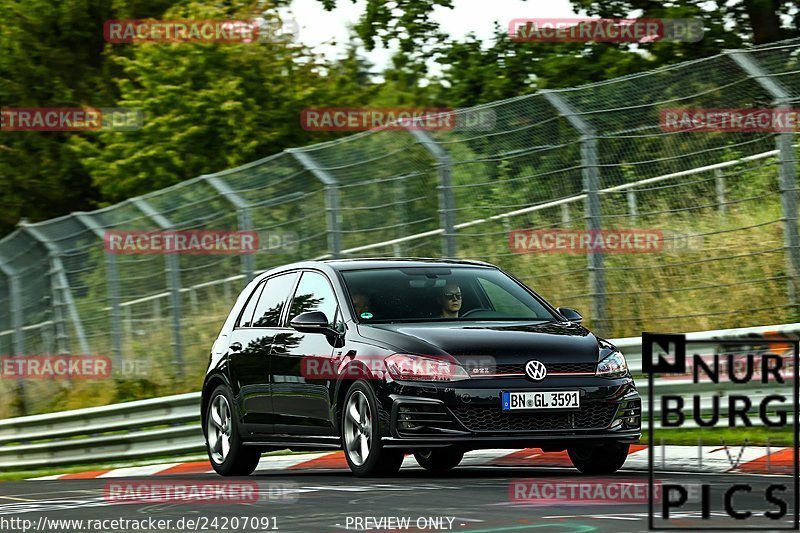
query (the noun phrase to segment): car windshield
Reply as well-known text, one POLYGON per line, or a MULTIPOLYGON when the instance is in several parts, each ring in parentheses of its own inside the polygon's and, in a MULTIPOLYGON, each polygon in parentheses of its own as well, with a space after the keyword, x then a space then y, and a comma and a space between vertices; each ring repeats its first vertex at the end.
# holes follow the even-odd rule
POLYGON ((410 322, 461 320, 503 320, 552 321, 557 318, 548 307, 509 276, 496 269, 475 267, 399 267, 341 271, 358 319, 363 323, 410 322))

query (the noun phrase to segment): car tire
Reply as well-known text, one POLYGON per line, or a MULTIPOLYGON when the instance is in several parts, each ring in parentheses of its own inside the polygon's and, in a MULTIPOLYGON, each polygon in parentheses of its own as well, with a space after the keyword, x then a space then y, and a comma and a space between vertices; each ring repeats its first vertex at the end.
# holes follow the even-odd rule
POLYGON ((388 476, 396 474, 402 465, 404 455, 402 451, 384 448, 381 439, 377 400, 371 387, 365 380, 357 380, 351 387, 346 394, 341 415, 341 431, 342 447, 349 467, 354 474, 360 477, 371 476, 388 476))
POLYGON ((442 472, 450 470, 454 468, 460 463, 464 456, 464 452, 460 450, 446 449, 439 449, 419 450, 414 453, 414 457, 420 466, 429 471, 436 472, 442 472))
POLYGON ((212 466, 217 473, 223 476, 246 476, 252 473, 258 465, 261 454, 260 450, 243 445, 240 434, 238 421, 232 408, 233 402, 230 392, 226 386, 220 385, 211 394, 206 413, 205 426, 206 449, 212 466))
POLYGON ((592 447, 588 446, 568 448, 568 454, 573 465, 583 474, 612 474, 621 468, 625 462, 627 458, 630 446, 629 444, 611 443, 592 447))

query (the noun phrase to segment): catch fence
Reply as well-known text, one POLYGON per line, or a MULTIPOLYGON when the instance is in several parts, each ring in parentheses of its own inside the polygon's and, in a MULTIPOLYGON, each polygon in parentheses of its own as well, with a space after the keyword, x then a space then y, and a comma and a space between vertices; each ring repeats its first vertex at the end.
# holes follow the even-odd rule
POLYGON ((800 259, 797 211, 797 131, 673 131, 663 127, 662 112, 673 109, 797 108, 800 101, 800 39, 690 61, 582 87, 546 91, 458 111, 460 117, 479 115, 493 119, 448 130, 384 128, 282 153, 233 169, 194 179, 105 208, 35 223, 24 223, 0 241, 0 354, 106 354, 115 368, 114 386, 89 382, 44 383, 0 379, 0 391, 17 393, 18 403, 4 416, 68 406, 72 394, 84 390, 95 404, 195 390, 204 372, 210 346, 236 295, 253 274, 300 259, 377 256, 454 257, 486 260, 509 270, 556 305, 578 308, 594 331, 605 337, 638 335, 642 330, 685 331, 796 321, 800 259), (260 233, 262 246, 252 255, 120 255, 105 252, 103 236, 107 231, 250 230, 260 233), (515 236, 557 229, 608 231, 632 229, 663 232, 665 247, 656 253, 533 253, 515 243, 515 236))

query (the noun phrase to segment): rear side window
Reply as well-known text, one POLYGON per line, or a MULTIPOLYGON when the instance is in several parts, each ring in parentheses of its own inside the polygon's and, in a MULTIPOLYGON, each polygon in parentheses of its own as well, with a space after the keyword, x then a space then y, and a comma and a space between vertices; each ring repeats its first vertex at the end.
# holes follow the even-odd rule
POLYGON ((266 282, 261 282, 253 291, 239 319, 239 321, 236 327, 250 327, 252 324, 252 317, 260 296, 266 282))
POLYGON ((304 312, 315 311, 322 311, 328 319, 329 323, 333 323, 335 319, 338 306, 335 295, 328 279, 321 274, 308 271, 303 273, 297 288, 293 299, 289 317, 290 320, 296 316, 304 312))
POLYGON ((268 279, 260 297, 253 316, 252 327, 279 327, 281 314, 297 278, 296 272, 276 276, 268 279))

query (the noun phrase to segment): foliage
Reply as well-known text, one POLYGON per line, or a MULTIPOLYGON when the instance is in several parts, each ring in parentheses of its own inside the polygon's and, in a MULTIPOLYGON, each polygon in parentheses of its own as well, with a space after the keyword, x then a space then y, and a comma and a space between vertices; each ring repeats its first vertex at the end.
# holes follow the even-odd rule
MULTIPOLYGON (((165 0, 75 0, 67 2, 0 0, 5 19, 0 32, 0 103, 9 107, 133 106, 145 111, 145 128, 135 132, 65 133, 49 132, 0 132, 0 197, 5 208, 0 216, 0 230, 7 232, 24 216, 34 221, 109 204, 202 174, 217 171, 311 142, 336 138, 338 134, 303 131, 298 118, 303 107, 391 105, 462 107, 531 93, 540 88, 567 87, 640 71, 660 65, 712 55, 721 49, 797 36, 800 12, 791 0, 767 3, 757 0, 712 3, 690 0, 665 3, 644 0, 573 0, 573 9, 605 17, 701 17, 706 23, 706 37, 699 43, 655 43, 637 46, 603 43, 513 43, 499 24, 492 42, 486 44, 472 35, 460 40, 446 38, 431 15, 452 9, 453 0, 368 0, 344 58, 327 62, 299 44, 289 42, 254 45, 110 45, 102 39, 104 21, 125 18, 250 17, 258 13, 272 20, 288 0, 255 3, 245 0, 222 3, 197 0, 176 3, 165 0), (398 43, 391 65, 376 79, 359 51, 398 43), (441 76, 428 73, 433 61, 444 68, 441 76)), ((337 0, 319 0, 323 9, 334 9, 337 0)))

